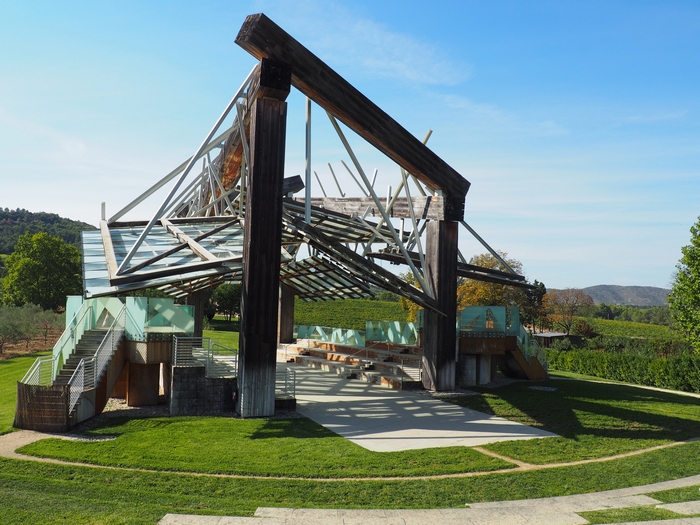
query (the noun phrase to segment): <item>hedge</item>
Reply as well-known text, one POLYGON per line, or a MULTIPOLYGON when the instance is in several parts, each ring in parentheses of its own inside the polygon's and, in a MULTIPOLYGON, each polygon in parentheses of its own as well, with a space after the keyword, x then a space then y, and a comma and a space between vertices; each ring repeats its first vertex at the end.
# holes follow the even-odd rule
POLYGON ((674 390, 690 392, 700 392, 700 355, 694 354, 681 354, 665 358, 661 358, 625 353, 617 353, 599 352, 587 350, 576 350, 566 351, 550 349, 545 350, 549 364, 549 369, 577 373, 613 380, 674 390))

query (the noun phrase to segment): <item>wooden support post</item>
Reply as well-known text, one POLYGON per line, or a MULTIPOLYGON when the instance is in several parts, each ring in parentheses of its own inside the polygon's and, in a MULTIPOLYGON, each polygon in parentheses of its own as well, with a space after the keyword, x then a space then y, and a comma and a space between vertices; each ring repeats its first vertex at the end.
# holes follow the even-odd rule
POLYGON ((204 309, 205 295, 204 291, 198 291, 189 294, 186 299, 186 304, 194 307, 194 330, 193 337, 202 337, 203 333, 203 321, 204 309))
POLYGON ((423 364, 423 383, 425 388, 434 391, 452 390, 455 385, 456 319, 457 254, 458 246, 458 223, 447 221, 431 221, 427 226, 426 255, 427 277, 436 293, 435 298, 443 315, 429 309, 425 310, 423 334, 424 347, 423 364))
POLYGON ((294 324, 294 290, 283 284, 280 287, 279 310, 279 319, 278 342, 284 344, 293 343, 294 324))
POLYGON ((281 231, 287 105, 284 100, 289 92, 291 81, 291 69, 285 65, 266 60, 261 61, 259 94, 252 106, 250 151, 251 157, 249 169, 245 212, 242 293, 239 362, 239 411, 242 417, 265 417, 274 415, 277 341, 281 231))

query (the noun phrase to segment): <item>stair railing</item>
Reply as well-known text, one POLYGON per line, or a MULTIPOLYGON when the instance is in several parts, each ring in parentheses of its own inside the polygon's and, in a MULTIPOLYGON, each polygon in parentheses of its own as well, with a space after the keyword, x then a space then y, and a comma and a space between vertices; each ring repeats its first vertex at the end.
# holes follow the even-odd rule
POLYGON ((97 386, 103 374, 117 349, 125 330, 126 308, 124 305, 113 321, 101 343, 94 355, 94 373, 92 374, 91 381, 88 381, 87 388, 93 388, 97 386), (92 381, 92 385, 88 384, 92 381))
POLYGON ((91 303, 84 301, 80 308, 73 317, 54 347, 53 351, 52 374, 52 380, 56 378, 63 364, 74 351, 84 332, 91 329, 93 321, 91 313, 93 308, 91 303))
MULTIPOLYGON (((65 330, 53 348, 52 356, 42 356, 37 358, 20 382, 24 384, 39 386, 47 386, 52 384, 65 360, 75 349, 77 342, 85 331, 85 327, 86 315, 91 312, 92 306, 84 303, 73 317, 65 330)), ((91 318, 87 317, 88 324, 91 318)))
POLYGON ((116 316, 94 355, 88 358, 81 359, 74 372, 68 382, 69 390, 69 415, 73 411, 84 391, 94 388, 98 385, 102 375, 118 347, 125 330, 126 306, 124 306, 116 316))
POLYGON ((85 360, 82 358, 68 382, 69 388, 69 402, 68 413, 71 414, 78 402, 85 388, 85 360))
POLYGON ((53 378, 53 371, 57 357, 55 356, 42 356, 37 358, 20 382, 27 385, 44 386, 48 386, 52 384, 53 378))

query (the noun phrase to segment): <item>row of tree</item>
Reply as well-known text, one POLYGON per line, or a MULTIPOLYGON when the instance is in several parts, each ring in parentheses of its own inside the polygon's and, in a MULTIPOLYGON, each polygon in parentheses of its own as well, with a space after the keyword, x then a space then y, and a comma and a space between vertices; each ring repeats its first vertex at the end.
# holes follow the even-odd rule
POLYGON ((625 321, 666 326, 671 326, 673 321, 671 311, 668 306, 643 307, 619 306, 602 303, 595 306, 592 311, 585 314, 585 316, 603 319, 625 321))
POLYGON ((64 316, 55 314, 52 310, 43 310, 38 305, 26 304, 20 307, 14 306, 0 306, 0 354, 4 349, 5 345, 23 342, 28 346, 30 341, 39 336, 43 337, 44 344, 48 344, 48 337, 50 332, 55 329, 61 329, 64 323, 64 316))

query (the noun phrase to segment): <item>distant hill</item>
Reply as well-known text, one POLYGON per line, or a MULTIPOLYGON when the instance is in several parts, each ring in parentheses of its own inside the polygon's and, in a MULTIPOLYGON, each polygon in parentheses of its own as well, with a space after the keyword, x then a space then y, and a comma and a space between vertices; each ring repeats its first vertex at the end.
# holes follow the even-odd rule
POLYGON ((0 254, 11 254, 19 237, 26 232, 36 233, 43 232, 62 239, 68 243, 80 248, 80 233, 84 230, 96 230, 95 226, 82 222, 60 217, 56 214, 40 212, 35 213, 22 209, 11 210, 7 208, 0 208, 0 254))
POLYGON ((667 296, 670 290, 658 287, 642 286, 597 285, 581 289, 586 293, 591 296, 596 304, 603 303, 611 305, 632 306, 667 306, 667 296))

